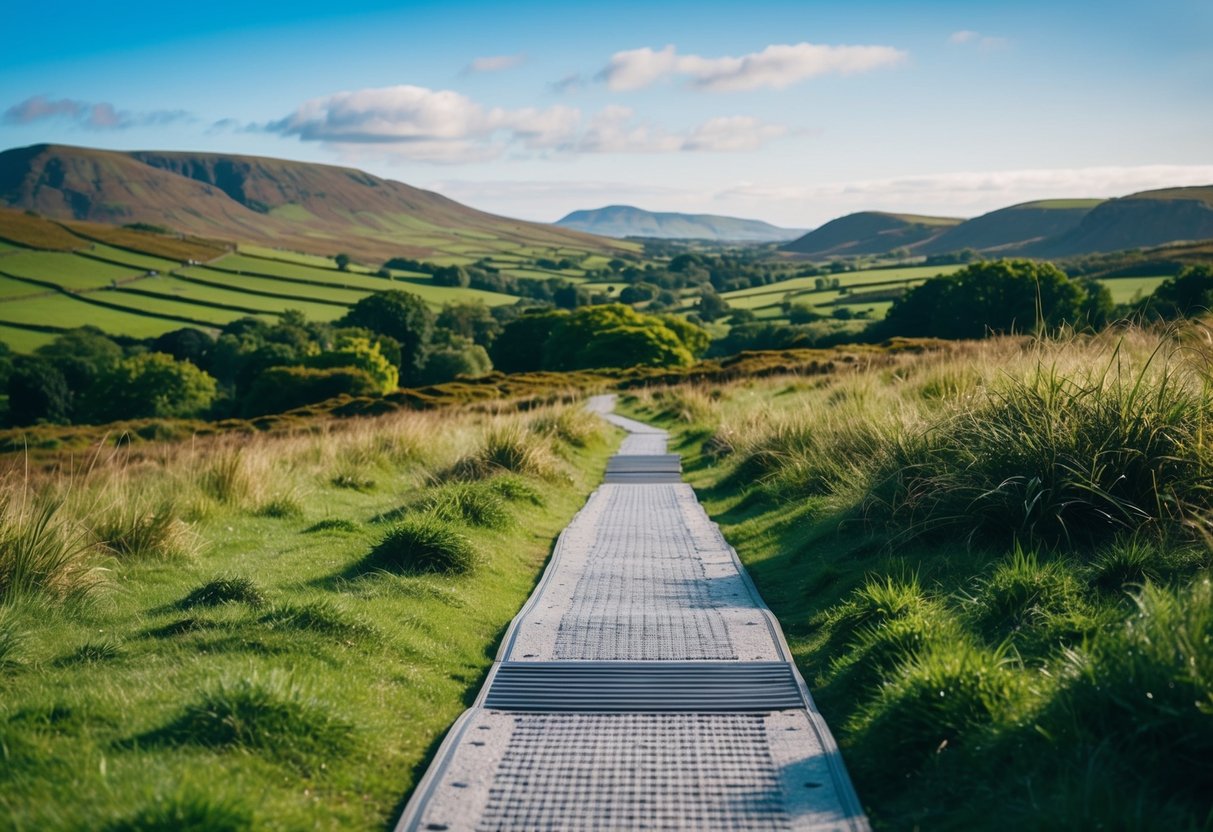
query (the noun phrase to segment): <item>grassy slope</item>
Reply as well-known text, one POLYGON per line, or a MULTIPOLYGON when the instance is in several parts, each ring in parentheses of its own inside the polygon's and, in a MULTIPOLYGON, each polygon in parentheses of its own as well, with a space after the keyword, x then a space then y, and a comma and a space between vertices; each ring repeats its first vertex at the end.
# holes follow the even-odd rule
MULTIPOLYGON (((90 606, 55 606, 45 599, 0 606, 0 636, 20 632, 20 646, 3 663, 0 741, 7 763, 0 767, 0 806, 12 829, 178 829, 178 809, 207 829, 382 829, 394 819, 445 729, 470 701, 483 678, 505 626, 533 588, 554 539, 600 476, 609 446, 597 437, 584 449, 552 445, 567 457, 552 479, 515 475, 515 488, 542 495, 543 505, 533 505, 522 492, 508 502, 509 524, 501 530, 456 523, 486 560, 472 575, 349 574, 390 525, 373 519, 435 493, 418 483, 478 443, 486 416, 447 414, 440 418, 414 414, 394 421, 355 424, 322 438, 264 440, 243 448, 170 450, 166 467, 132 464, 99 494, 95 483, 80 483, 89 499, 102 501, 88 518, 108 516, 142 496, 153 504, 174 497, 200 518, 193 525, 202 553, 170 560, 129 556, 111 559, 113 589, 90 606), (293 753, 251 742, 230 747, 205 747, 216 728, 204 718, 183 736, 167 732, 193 704, 226 685, 229 701, 239 701, 239 685, 253 685, 268 701, 248 704, 242 718, 249 727, 267 723, 279 741, 316 742, 293 753), (182 609, 181 600, 202 583, 221 575, 246 577, 264 593, 264 601, 182 609), (233 502, 199 498, 198 484, 241 486, 220 488, 233 502), (306 529, 321 520, 346 522, 348 528, 309 533, 306 529), (124 827, 143 811, 156 822, 124 827), (291 714, 291 689, 298 689, 302 708, 291 714), (207 479, 207 473, 233 469, 240 475, 207 479)), ((527 442, 544 444, 532 415, 527 442)))
MULTIPOLYGON (((777 379, 639 398, 637 414, 675 427, 691 482, 746 564, 786 632, 795 657, 844 750, 861 797, 879 829, 986 829, 1025 828, 1204 829, 1213 813, 1209 750, 1213 745, 1213 610, 1210 605, 1208 548, 1165 528, 1093 544, 1051 544, 1019 531, 1027 556, 1016 556, 1013 534, 975 533, 964 515, 980 516, 973 501, 941 534, 927 537, 906 522, 923 523, 924 504, 882 521, 888 490, 870 478, 903 423, 902 445, 912 449, 923 426, 983 401, 982 379, 994 385, 1028 371, 1022 352, 1011 345, 960 351, 956 359, 910 358, 895 367, 820 380, 777 379), (1163 588, 1134 599, 1146 579, 1163 588)), ((1108 359, 1106 350, 1076 346, 1052 355, 1064 378, 1108 359)), ((1175 487, 1207 512, 1208 496, 1195 481, 1185 486, 1160 478, 1159 488, 1175 487)), ((1082 404, 1059 395, 1055 406, 1074 410, 1062 423, 1081 421, 1082 404)), ((1125 343, 1129 363, 1140 361, 1151 346, 1125 343)), ((1017 448, 995 444, 985 450, 1014 458, 1017 448)), ((1179 452, 1208 460, 1208 445, 1179 452)), ((993 435, 1003 427, 992 420, 976 427, 993 435)), ((1107 442, 1119 429, 1106 425, 1096 432, 1107 442)), ((1109 449, 1105 465, 1118 472, 1116 457, 1109 449)), ((929 488, 942 493, 950 486, 941 480, 929 488)), ((995 464, 977 453, 975 466, 995 464)))

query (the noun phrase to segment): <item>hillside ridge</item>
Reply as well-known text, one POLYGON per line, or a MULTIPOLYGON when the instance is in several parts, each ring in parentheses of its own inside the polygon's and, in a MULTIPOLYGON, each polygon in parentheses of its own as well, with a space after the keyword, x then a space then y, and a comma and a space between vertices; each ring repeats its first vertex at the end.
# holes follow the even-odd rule
POLYGON ((112 224, 147 223, 205 237, 249 241, 327 255, 341 250, 373 261, 394 256, 429 257, 497 246, 612 252, 627 250, 626 244, 568 229, 498 216, 467 206, 436 193, 346 167, 245 155, 167 151, 112 151, 62 145, 42 144, 0 152, 0 206, 33 211, 53 219, 93 221, 112 224))

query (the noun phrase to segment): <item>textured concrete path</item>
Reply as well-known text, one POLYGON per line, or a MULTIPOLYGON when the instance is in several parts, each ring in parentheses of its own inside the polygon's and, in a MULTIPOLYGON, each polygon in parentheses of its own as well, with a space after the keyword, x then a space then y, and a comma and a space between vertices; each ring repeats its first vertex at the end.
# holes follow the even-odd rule
POLYGON ((868 826, 835 744, 792 660, 781 632, 734 553, 681 477, 678 456, 667 454, 665 432, 612 413, 613 397, 593 398, 589 407, 629 433, 617 455, 610 460, 605 481, 563 532, 542 581, 511 626, 477 702, 454 725, 401 817, 397 832, 408 830, 866 830, 868 826))

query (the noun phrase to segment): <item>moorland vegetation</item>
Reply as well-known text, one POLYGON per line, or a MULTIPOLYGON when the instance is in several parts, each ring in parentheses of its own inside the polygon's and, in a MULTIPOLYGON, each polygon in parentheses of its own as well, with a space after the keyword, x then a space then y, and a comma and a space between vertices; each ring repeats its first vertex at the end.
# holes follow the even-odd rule
POLYGON ((809 379, 786 378, 641 391, 629 401, 636 413, 676 429, 693 481, 787 631, 794 653, 840 743, 860 794, 879 828, 988 829, 1022 828, 1201 829, 1213 818, 1213 440, 1213 359, 1207 328, 1186 324, 1163 331, 1120 326, 1097 334, 1057 333, 960 342, 951 350, 901 353, 895 362, 809 379))

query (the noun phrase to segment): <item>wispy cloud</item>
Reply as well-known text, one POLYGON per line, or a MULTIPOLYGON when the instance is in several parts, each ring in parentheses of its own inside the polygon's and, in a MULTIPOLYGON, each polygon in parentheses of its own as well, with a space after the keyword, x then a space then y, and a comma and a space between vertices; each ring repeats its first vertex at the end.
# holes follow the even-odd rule
POLYGON ((714 118, 685 133, 671 132, 638 120, 632 109, 612 105, 586 118, 578 108, 563 106, 513 109, 487 107, 458 92, 404 85, 339 93, 310 100, 284 118, 264 126, 267 131, 334 146, 348 153, 361 146, 363 156, 374 147, 383 155, 435 162, 464 162, 494 159, 509 151, 525 155, 568 155, 600 153, 722 152, 752 150, 787 133, 785 128, 745 116, 714 118))
POLYGON ((954 45, 968 46, 986 50, 1001 49, 1010 45, 1010 41, 1006 38, 987 35, 971 30, 958 30, 949 35, 948 42, 954 45))
POLYGON ((805 80, 829 74, 850 75, 895 66, 905 61, 908 55, 905 51, 888 46, 872 45, 829 45, 801 43, 768 46, 761 51, 736 57, 709 58, 691 54, 683 55, 671 44, 658 51, 648 47, 615 53, 596 77, 614 91, 626 91, 644 88, 662 80, 674 77, 685 77, 693 88, 714 92, 732 92, 766 88, 783 88, 805 80))
POLYGON ((108 102, 93 103, 69 99, 54 100, 38 94, 8 108, 0 120, 9 125, 26 125, 46 120, 66 119, 88 130, 119 130, 140 126, 160 125, 193 120, 192 116, 184 110, 161 110, 138 112, 120 110, 108 102))
POLYGON ((578 92, 586 86, 587 82, 585 76, 575 73, 566 76, 550 84, 549 87, 552 92, 558 94, 570 94, 578 92))
POLYGON ((510 55, 490 56, 478 57, 471 61, 464 69, 464 74, 487 73, 499 72, 515 68, 523 64, 527 59, 524 53, 510 55))

